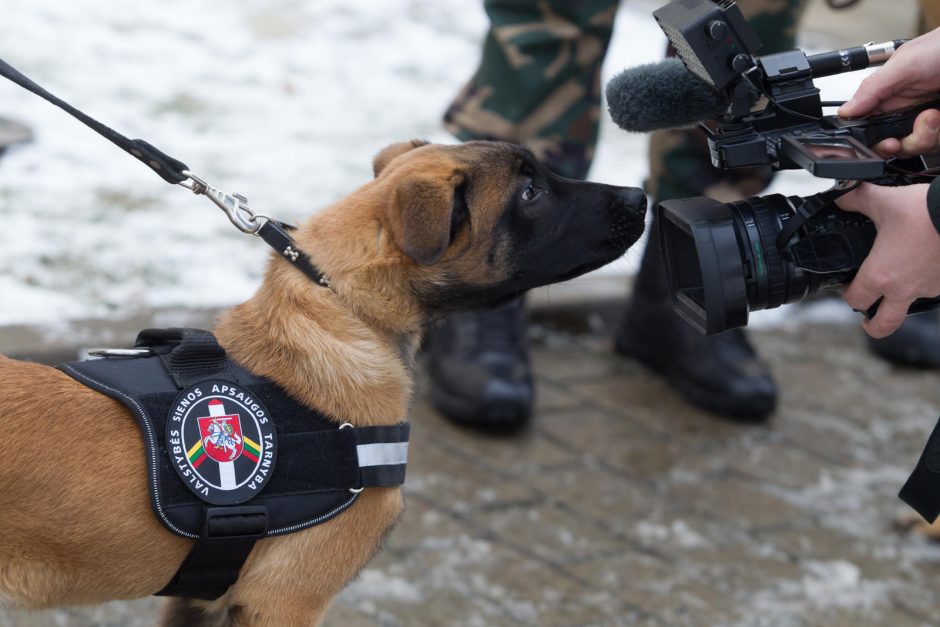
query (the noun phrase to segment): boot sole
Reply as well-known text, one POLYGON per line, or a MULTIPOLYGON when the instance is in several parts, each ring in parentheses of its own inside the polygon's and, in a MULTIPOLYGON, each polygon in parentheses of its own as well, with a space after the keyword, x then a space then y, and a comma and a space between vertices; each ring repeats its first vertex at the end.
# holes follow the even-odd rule
POLYGON ((487 407, 461 397, 449 394, 438 386, 433 386, 431 393, 432 404, 436 410, 452 423, 482 431, 506 433, 518 431, 530 423, 532 413, 530 407, 514 406, 487 407))
POLYGON ((899 349, 895 347, 890 348, 884 344, 869 338, 868 344, 870 351, 878 357, 891 364, 902 367, 920 370, 931 370, 940 368, 940 363, 934 358, 918 347, 912 346, 905 350, 899 349))
POLYGON ((771 403, 769 407, 760 407, 752 406, 744 408, 727 402, 725 396, 716 394, 684 378, 661 357, 659 351, 650 350, 641 342, 632 337, 631 333, 622 328, 614 341, 614 349, 617 354, 637 360, 646 367, 659 375, 689 403, 699 408, 722 417, 741 422, 764 422, 775 410, 775 403, 771 403))

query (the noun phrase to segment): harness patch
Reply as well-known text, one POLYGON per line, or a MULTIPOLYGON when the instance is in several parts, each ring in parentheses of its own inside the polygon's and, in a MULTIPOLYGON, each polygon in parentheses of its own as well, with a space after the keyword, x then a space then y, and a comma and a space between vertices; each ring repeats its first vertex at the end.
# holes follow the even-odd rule
POLYGON ((166 422, 166 444, 174 468, 185 485, 201 499, 216 505, 231 505, 246 502, 258 494, 273 474, 277 448, 274 426, 266 408, 250 391, 229 381, 211 380, 198 383, 182 391, 174 401, 166 422))

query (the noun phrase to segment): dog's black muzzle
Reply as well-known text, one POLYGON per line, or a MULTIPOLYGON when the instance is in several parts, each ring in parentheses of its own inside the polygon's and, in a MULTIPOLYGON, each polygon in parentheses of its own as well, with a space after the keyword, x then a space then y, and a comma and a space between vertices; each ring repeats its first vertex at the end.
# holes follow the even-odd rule
POLYGON ((595 183, 579 182, 562 179, 565 185, 557 192, 558 202, 562 205, 560 225, 559 242, 535 253, 541 259, 536 263, 537 267, 551 268, 556 274, 551 277, 540 277, 541 284, 568 280, 607 264, 622 256, 626 250, 638 240, 644 229, 647 200, 643 190, 633 187, 621 187, 595 183))
POLYGON ((547 173, 544 180, 548 188, 542 199, 535 205, 523 208, 508 206, 504 223, 504 234, 511 239, 510 271, 507 277, 497 283, 485 285, 454 284, 446 293, 429 296, 428 301, 431 309, 441 313, 461 309, 496 306, 520 296, 527 290, 553 283, 569 280, 598 268, 619 258, 643 234, 647 201, 642 189, 578 181, 547 173))
POLYGON ((611 230, 613 237, 622 236, 626 238, 633 238, 630 244, 634 243, 643 231, 647 206, 647 198, 642 189, 630 187, 617 188, 610 208, 611 230))

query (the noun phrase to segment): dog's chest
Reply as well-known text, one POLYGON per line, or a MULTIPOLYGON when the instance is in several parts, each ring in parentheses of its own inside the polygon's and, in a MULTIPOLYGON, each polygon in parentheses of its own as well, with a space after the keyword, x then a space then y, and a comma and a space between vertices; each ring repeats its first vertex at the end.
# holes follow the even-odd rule
POLYGON ((335 421, 298 403, 272 382, 255 376, 232 362, 231 369, 235 380, 208 379, 180 389, 159 356, 138 358, 104 359, 60 365, 61 370, 81 383, 123 403, 137 421, 146 450, 152 509, 162 524, 177 535, 196 539, 206 533, 206 509, 262 511, 267 520, 262 536, 282 535, 327 521, 353 505, 362 486, 400 485, 404 479, 408 424, 366 428, 340 428, 335 421))

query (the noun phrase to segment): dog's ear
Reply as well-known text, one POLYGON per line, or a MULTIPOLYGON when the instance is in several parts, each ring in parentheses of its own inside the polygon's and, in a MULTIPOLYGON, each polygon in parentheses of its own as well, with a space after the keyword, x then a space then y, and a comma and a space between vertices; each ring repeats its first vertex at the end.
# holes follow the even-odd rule
POLYGON ((374 176, 378 177, 382 170, 394 159, 400 155, 411 150, 428 144, 429 142, 422 140, 414 139, 414 140, 392 144, 381 150, 373 159, 373 168, 374 176))
POLYGON ((463 184, 464 178, 462 173, 455 171, 448 176, 433 177, 426 175, 411 176, 402 180, 396 187, 392 209, 392 229, 401 248, 410 258, 422 265, 430 265, 438 261, 443 255, 450 243, 455 191, 463 184))

